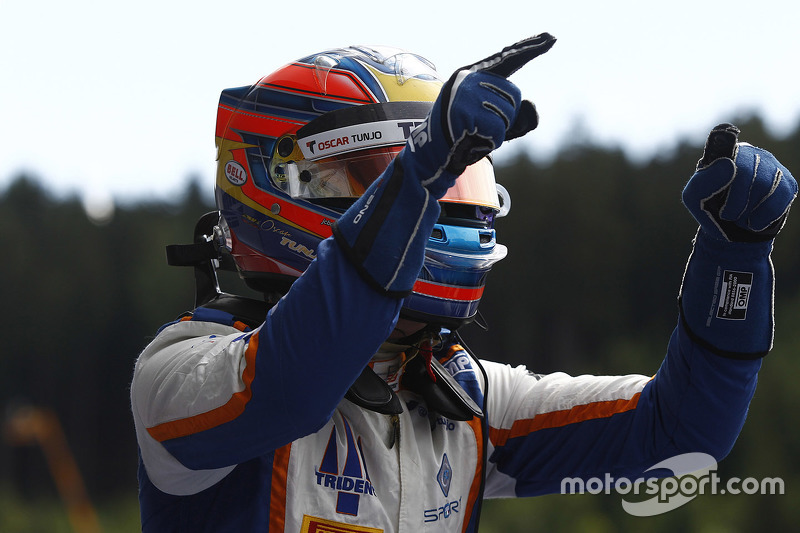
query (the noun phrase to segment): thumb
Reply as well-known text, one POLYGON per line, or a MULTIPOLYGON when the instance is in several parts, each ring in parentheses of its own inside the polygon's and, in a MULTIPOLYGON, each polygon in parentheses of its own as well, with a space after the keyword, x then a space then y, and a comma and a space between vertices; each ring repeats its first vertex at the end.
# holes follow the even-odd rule
POLYGON ((704 168, 720 158, 725 158, 734 159, 738 137, 740 130, 735 126, 729 123, 723 123, 714 127, 707 138, 703 154, 697 165, 698 169, 704 168))

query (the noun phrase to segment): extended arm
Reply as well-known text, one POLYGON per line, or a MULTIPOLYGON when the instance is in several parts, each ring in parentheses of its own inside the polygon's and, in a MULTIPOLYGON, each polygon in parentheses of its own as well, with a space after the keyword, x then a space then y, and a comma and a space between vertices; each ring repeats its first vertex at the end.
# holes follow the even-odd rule
POLYGON ((681 453, 702 452, 721 460, 731 449, 742 427, 755 388, 761 359, 773 345, 773 272, 770 256, 773 240, 783 224, 798 187, 788 170, 766 151, 737 142, 738 129, 723 124, 712 131, 703 157, 683 193, 684 202, 700 225, 683 280, 679 323, 671 337, 665 361, 652 380, 642 376, 609 377, 552 375, 539 378, 520 370, 494 366, 489 379, 495 392, 495 410, 490 414, 496 494, 526 495, 558 491, 565 477, 626 477, 634 480, 657 462, 681 453))
POLYGON ((145 465, 159 465, 152 472, 178 472, 162 478, 179 478, 181 468, 220 470, 203 483, 207 485, 237 463, 267 453, 320 428, 394 326, 403 296, 411 290, 422 266, 425 247, 440 211, 438 201, 466 167, 484 156, 508 138, 522 135, 537 125, 535 109, 505 77, 531 59, 548 50, 555 40, 546 34, 516 44, 455 74, 446 84, 426 121, 413 132, 405 147, 387 169, 336 222, 333 239, 322 242, 315 261, 271 311, 261 328, 247 334, 229 330, 200 338, 192 336, 192 326, 180 323, 165 331, 140 357, 132 389, 133 408, 145 465))

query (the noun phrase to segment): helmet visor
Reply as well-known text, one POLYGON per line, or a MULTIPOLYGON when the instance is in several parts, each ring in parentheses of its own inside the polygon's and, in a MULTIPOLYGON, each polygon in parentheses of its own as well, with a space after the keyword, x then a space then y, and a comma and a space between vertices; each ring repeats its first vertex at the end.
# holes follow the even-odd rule
POLYGON ((440 201, 484 206, 497 210, 501 209, 492 163, 485 157, 475 163, 467 167, 440 201))
MULTIPOLYGON (((285 168, 285 179, 289 194, 294 198, 315 199, 338 197, 359 197, 383 172, 395 156, 402 150, 402 146, 395 146, 370 149, 347 153, 315 161, 304 159, 289 163, 285 168)), ((492 164, 486 157, 467 167, 454 184, 440 201, 484 206, 499 210, 500 206, 492 164)))
POLYGON ((286 177, 289 188, 288 192, 295 198, 314 199, 340 197, 359 197, 383 172, 403 146, 376 148, 347 153, 315 161, 304 159, 289 164, 286 169, 286 177))

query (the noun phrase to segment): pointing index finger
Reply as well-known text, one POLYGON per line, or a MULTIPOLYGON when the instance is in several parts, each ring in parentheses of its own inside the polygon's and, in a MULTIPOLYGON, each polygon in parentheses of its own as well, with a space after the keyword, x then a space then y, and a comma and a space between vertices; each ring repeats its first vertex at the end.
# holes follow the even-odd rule
POLYGON ((483 71, 495 74, 502 77, 507 78, 531 60, 548 51, 556 41, 555 37, 548 33, 543 33, 525 39, 505 48, 501 51, 464 68, 463 70, 476 71, 483 71))

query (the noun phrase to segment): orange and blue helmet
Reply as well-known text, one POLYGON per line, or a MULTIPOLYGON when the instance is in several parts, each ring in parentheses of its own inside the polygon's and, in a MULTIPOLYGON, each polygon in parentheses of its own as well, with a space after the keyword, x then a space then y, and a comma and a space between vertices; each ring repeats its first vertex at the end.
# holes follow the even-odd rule
MULTIPOLYGON (((223 90, 219 102, 216 129, 217 160, 216 201, 228 239, 229 251, 241 276, 254 288, 265 291, 288 287, 314 261, 320 241, 331 236, 333 223, 380 174, 403 147, 411 131, 425 119, 443 84, 432 64, 418 55, 388 47, 350 47, 326 51, 297 60, 266 76, 253 85, 223 90)), ((442 212, 427 245, 424 265, 411 294, 405 298, 402 314, 410 319, 455 328, 475 318, 487 275, 492 265, 506 255, 506 248, 495 241, 494 219, 511 205, 503 188, 496 185, 491 161, 484 159, 467 168, 440 202, 442 212)))

